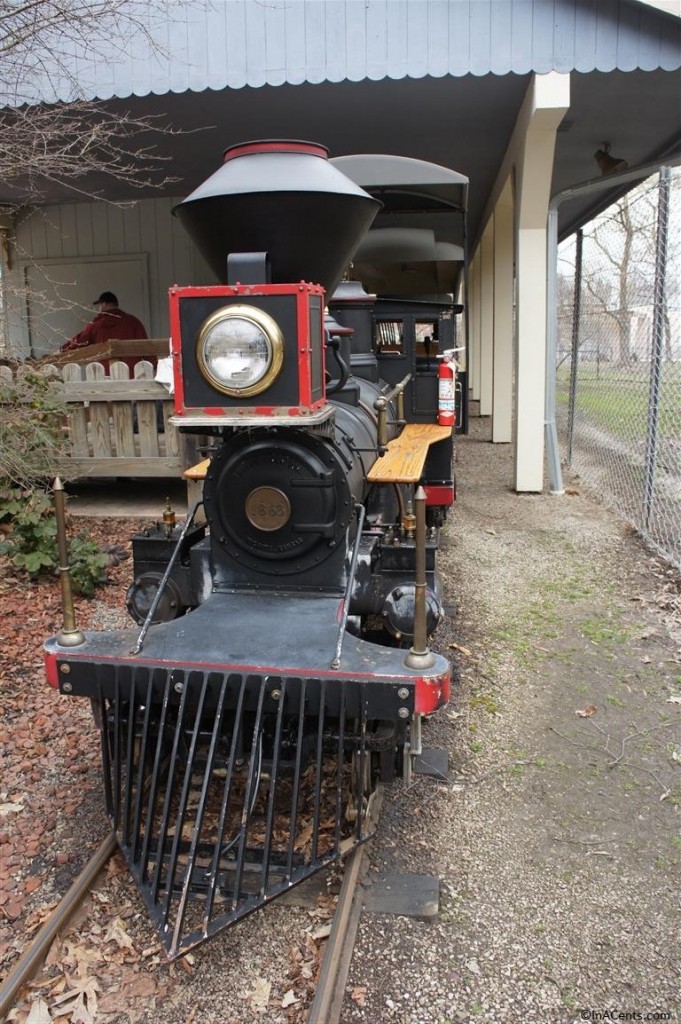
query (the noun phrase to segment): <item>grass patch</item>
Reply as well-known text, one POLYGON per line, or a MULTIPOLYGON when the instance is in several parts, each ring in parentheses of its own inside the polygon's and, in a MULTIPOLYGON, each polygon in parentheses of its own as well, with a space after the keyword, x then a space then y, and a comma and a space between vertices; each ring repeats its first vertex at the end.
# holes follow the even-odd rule
POLYGON ((580 626, 580 631, 585 638, 596 644, 603 644, 607 645, 616 644, 623 645, 628 638, 630 632, 620 625, 616 625, 610 617, 600 617, 584 620, 580 626))
POLYGON ((480 692, 473 695, 469 701, 469 705, 472 710, 483 710, 491 714, 498 714, 500 711, 500 707, 494 694, 487 692, 480 692))

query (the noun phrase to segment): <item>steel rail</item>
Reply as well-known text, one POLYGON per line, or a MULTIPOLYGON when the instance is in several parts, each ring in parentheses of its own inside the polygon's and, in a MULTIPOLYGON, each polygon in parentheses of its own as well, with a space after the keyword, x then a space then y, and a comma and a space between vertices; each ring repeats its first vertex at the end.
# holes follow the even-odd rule
MULTIPOLYGON (((347 860, 337 906, 321 968, 318 984, 307 1018, 307 1024, 339 1024, 345 989, 364 900, 363 891, 360 883, 366 852, 366 843, 353 850, 347 860)), ((378 820, 383 794, 383 788, 380 784, 370 799, 371 803, 367 816, 367 823, 373 831, 378 820)))
POLYGON ((0 989, 0 1020, 11 1009, 15 997, 20 988, 36 974, 48 952, 51 944, 59 932, 66 924, 94 882, 99 872, 117 848, 116 834, 111 833, 103 842, 82 871, 21 956, 0 989))

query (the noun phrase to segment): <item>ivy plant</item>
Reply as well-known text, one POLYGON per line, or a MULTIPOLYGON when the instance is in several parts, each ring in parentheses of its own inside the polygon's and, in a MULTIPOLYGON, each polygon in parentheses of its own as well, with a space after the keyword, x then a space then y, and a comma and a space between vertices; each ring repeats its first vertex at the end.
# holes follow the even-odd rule
MULTIPOLYGON (((56 572, 59 566, 59 560, 56 536, 56 522, 50 495, 44 490, 36 488, 30 491, 0 486, 0 529, 4 537, 0 544, 0 553, 8 556, 13 565, 33 578, 56 572)), ((102 552, 94 541, 82 531, 69 539, 69 562, 74 593, 91 597, 97 587, 106 581, 106 569, 109 563, 109 556, 102 552)))
MULTIPOLYGON (((55 573, 59 567, 55 517, 48 483, 56 474, 58 462, 66 452, 65 409, 49 380, 37 372, 26 370, 10 379, 0 378, 0 554, 6 555, 14 566, 33 578, 55 573)), ((105 582, 109 558, 86 533, 81 532, 69 538, 69 558, 72 586, 75 593, 90 597, 101 583, 105 582)))

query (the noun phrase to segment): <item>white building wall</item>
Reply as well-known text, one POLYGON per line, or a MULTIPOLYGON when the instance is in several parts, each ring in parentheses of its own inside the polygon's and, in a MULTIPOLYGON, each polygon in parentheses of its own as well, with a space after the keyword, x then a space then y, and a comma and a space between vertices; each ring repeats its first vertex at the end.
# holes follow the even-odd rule
POLYGON ((101 282, 100 290, 115 290, 122 308, 143 319, 150 337, 166 337, 169 333, 167 290, 172 284, 195 285, 215 283, 214 276, 170 210, 181 198, 143 199, 133 204, 98 202, 63 204, 25 212, 16 225, 16 238, 11 250, 11 268, 5 272, 5 293, 9 315, 7 353, 16 357, 41 356, 57 350, 63 338, 77 332, 94 314, 90 282, 101 282), (44 281, 43 294, 37 299, 26 286, 44 281), (31 324, 36 322, 40 308, 40 331, 31 324), (62 287, 51 282, 68 282, 62 287))

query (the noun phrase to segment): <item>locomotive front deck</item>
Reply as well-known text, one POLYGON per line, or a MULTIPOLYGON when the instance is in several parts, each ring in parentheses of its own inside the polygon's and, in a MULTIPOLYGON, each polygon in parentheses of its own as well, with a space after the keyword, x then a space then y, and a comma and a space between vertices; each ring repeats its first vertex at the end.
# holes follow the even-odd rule
POLYGON ((405 651, 370 643, 348 633, 344 636, 340 668, 331 669, 343 602, 334 596, 249 593, 213 594, 211 602, 174 621, 150 627, 141 654, 132 655, 140 630, 87 633, 85 644, 75 648, 62 648, 54 638, 46 643, 47 680, 63 692, 77 696, 110 698, 113 674, 108 665, 124 665, 133 670, 157 668, 171 672, 212 671, 279 677, 284 676, 325 680, 332 684, 353 680, 359 683, 370 682, 367 698, 369 709, 375 717, 381 708, 394 714, 401 705, 396 692, 406 687, 410 697, 402 703, 412 713, 429 714, 448 700, 451 666, 446 659, 433 654, 434 665, 426 671, 405 665, 405 651))
POLYGON ((122 850, 169 957, 175 958, 313 874, 368 837, 365 828, 372 777, 380 766, 392 768, 413 714, 431 712, 449 699, 449 662, 437 656, 427 673, 404 666, 405 651, 380 647, 346 633, 339 669, 331 669, 340 615, 339 598, 313 595, 216 594, 209 603, 172 622, 151 626, 140 654, 132 656, 139 630, 88 634, 78 648, 63 648, 55 638, 46 643, 47 680, 66 694, 90 697, 101 731, 107 809, 122 850))

